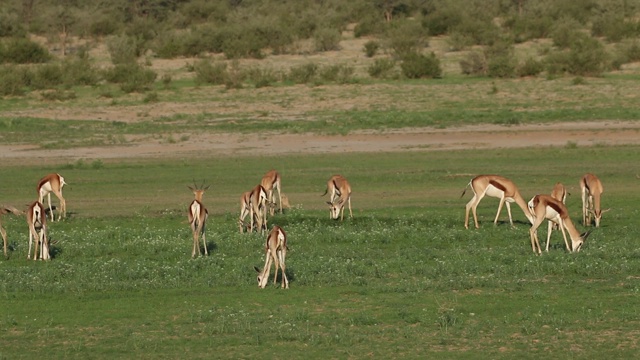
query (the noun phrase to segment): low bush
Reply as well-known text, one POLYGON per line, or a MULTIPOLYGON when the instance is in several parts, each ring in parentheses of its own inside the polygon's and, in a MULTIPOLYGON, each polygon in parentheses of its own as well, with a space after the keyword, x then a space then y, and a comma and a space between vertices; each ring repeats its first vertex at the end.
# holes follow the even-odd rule
POLYGON ((261 68, 251 68, 246 73, 247 80, 252 83, 253 83, 256 88, 259 88, 271 86, 279 80, 280 76, 275 71, 271 69, 261 68))
POLYGON ((110 55, 112 63, 113 65, 130 64, 135 63, 141 54, 140 40, 135 37, 123 35, 109 37, 106 42, 108 51, 110 55))
POLYGON ((150 69, 146 68, 136 63, 131 64, 121 64, 117 65, 112 68, 105 70, 103 74, 106 81, 119 84, 122 90, 127 93, 136 92, 143 92, 150 89, 151 86, 157 77, 157 73, 150 69))
POLYGON ((58 64, 46 64, 38 66, 34 69, 34 73, 33 80, 31 86, 35 89, 52 89, 62 84, 63 83, 64 75, 62 67, 58 64))
POLYGON ((339 30, 331 28, 320 28, 314 32, 313 38, 315 50, 321 52, 338 50, 341 38, 341 34, 339 30))
POLYGON ((28 64, 31 63, 44 63, 48 61, 52 58, 47 49, 37 43, 25 38, 11 38, 5 41, 0 42, 0 63, 28 64))
POLYGON ((369 66, 367 70, 368 74, 373 78, 386 79, 395 78, 396 74, 394 70, 396 64, 395 60, 388 58, 379 58, 374 60, 374 63, 369 66))
POLYGON ((335 65, 331 65, 320 68, 319 75, 321 80, 329 82, 333 82, 341 84, 351 83, 353 79, 353 75, 355 71, 354 67, 342 64, 335 65))
POLYGON ((415 54, 419 54, 428 44, 428 42, 424 31, 419 22, 411 20, 405 20, 394 24, 388 29, 385 38, 387 43, 387 47, 392 50, 396 57, 402 59, 408 56, 415 59, 415 54))
POLYGON ((524 60, 526 61, 521 63, 517 66, 516 71, 517 76, 521 77, 536 76, 540 74, 544 69, 544 63, 531 57, 524 60))
POLYGON ((311 63, 300 65, 290 68, 288 73, 286 76, 286 80, 299 84, 303 84, 312 82, 315 78, 318 72, 318 65, 311 63))
POLYGON ((363 49, 366 56, 370 58, 376 55, 376 54, 380 47, 380 43, 378 41, 370 40, 371 41, 367 41, 364 45, 364 49, 363 49))
POLYGON ((483 52, 475 51, 471 51, 459 62, 462 73, 466 75, 485 76, 488 72, 488 63, 485 55, 483 52))
POLYGON ((26 69, 13 65, 6 65, 4 66, 0 66, 0 96, 20 96, 24 94, 26 86, 28 86, 30 82, 30 75, 26 69))
POLYGON ((438 59, 433 52, 431 54, 427 55, 415 53, 406 55, 402 60, 400 65, 403 75, 409 79, 428 78, 440 78, 442 75, 442 70, 439 59, 438 59))
POLYGON ((202 59, 194 64, 195 80, 196 84, 203 84, 220 85, 224 84, 227 80, 228 75, 227 68, 227 64, 222 62, 214 63, 208 59, 202 59))

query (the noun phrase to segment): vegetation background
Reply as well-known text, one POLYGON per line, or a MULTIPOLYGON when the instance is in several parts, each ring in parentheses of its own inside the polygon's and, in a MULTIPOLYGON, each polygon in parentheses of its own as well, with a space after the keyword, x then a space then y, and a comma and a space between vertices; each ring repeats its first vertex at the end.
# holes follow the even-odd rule
POLYGON ((192 143, 203 135, 260 134, 265 142, 275 133, 351 136, 355 133, 492 124, 518 129, 520 124, 637 121, 640 1, 499 0, 479 1, 191 1, 141 0, 67 1, 3 0, 0 5, 0 146, 71 152, 68 157, 1 158, 0 202, 17 206, 33 201, 35 182, 47 172, 61 172, 71 185, 65 188, 70 219, 50 224, 54 260, 46 263, 24 260, 27 246, 24 218, 6 215, 2 220, 9 235, 9 258, 0 261, 0 358, 271 358, 285 354, 293 358, 425 358, 636 357, 639 338, 638 302, 640 257, 636 235, 638 145, 603 144, 594 132, 588 146, 567 141, 562 147, 484 150, 471 145, 465 150, 410 149, 398 152, 232 156, 195 152, 163 157, 108 157, 109 150, 150 142, 163 146, 192 143), (508 176, 516 182, 526 198, 550 191, 556 180, 566 184, 571 194, 567 203, 581 231, 578 180, 584 172, 594 172, 604 181, 604 206, 611 208, 579 254, 565 253, 559 234, 554 233, 551 251, 537 258, 530 250, 528 226, 522 213, 514 208, 515 226, 491 226, 496 202, 486 198, 480 205, 481 229, 466 231, 462 225, 464 203, 458 196, 474 174, 489 172, 508 176), (284 189, 294 207, 269 221, 287 229, 290 245, 288 268, 291 290, 257 289, 253 267, 263 263, 263 236, 237 233, 238 197, 272 167, 282 172, 284 189), (211 213, 208 235, 211 256, 190 259, 190 236, 185 214, 191 195, 186 187, 196 179, 212 184, 204 199, 211 213), (330 175, 341 172, 353 183, 354 218, 340 222, 330 220, 321 194, 330 175))

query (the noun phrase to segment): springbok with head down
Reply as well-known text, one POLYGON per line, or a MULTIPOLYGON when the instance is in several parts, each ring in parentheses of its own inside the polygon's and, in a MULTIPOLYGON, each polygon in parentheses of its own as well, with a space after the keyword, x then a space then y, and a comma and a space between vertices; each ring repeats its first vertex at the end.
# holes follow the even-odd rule
POLYGON ((350 218, 353 218, 351 203, 351 187, 347 179, 340 175, 334 175, 328 180, 325 192, 322 196, 323 196, 330 192, 330 201, 326 201, 330 208, 330 217, 335 220, 337 220, 339 216, 343 221, 344 217, 344 210, 345 204, 348 205, 350 218))
POLYGON ((289 283, 286 274, 286 262, 285 264, 287 249, 287 238, 286 234, 282 228, 278 226, 274 226, 267 238, 265 248, 266 257, 264 266, 262 269, 254 268, 258 274, 257 279, 259 288, 265 288, 269 279, 271 265, 273 262, 275 270, 274 279, 274 284, 276 284, 279 267, 281 269, 282 279, 282 283, 281 287, 285 289, 289 289, 289 283))
POLYGON ((49 240, 47 236, 47 229, 45 209, 43 205, 39 201, 35 201, 28 207, 27 214, 27 221, 29 229, 29 246, 27 259, 31 259, 31 252, 32 244, 35 243, 33 260, 39 259, 44 260, 50 260, 49 245, 49 240))
POLYGON ((569 213, 565 205, 560 201, 548 195, 536 195, 528 202, 528 208, 534 220, 533 224, 529 231, 532 249, 537 255, 541 254, 541 248, 537 234, 537 229, 545 219, 549 221, 547 237, 546 251, 548 251, 553 222, 561 229, 567 251, 572 252, 576 252, 580 250, 589 233, 580 234, 569 217, 569 213), (570 247, 566 236, 565 229, 568 231, 572 242, 570 247))
POLYGON ((601 208, 601 196, 604 190, 601 182, 599 178, 593 174, 587 173, 581 178, 580 183, 582 198, 582 204, 583 226, 590 226, 593 220, 595 220, 595 226, 599 227, 603 212, 610 210, 608 209, 603 211, 601 208))

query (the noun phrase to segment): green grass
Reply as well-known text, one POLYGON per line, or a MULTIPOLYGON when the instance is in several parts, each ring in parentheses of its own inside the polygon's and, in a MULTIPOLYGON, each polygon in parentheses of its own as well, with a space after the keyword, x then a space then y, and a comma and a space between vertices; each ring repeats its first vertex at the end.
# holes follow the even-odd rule
POLYGON ((71 186, 65 188, 70 219, 50 224, 50 236, 55 242, 52 262, 26 261, 27 231, 24 218, 6 216, 2 219, 10 238, 10 259, 0 261, 0 358, 272 358, 286 353, 290 358, 428 358, 632 358, 637 354, 640 256, 634 225, 639 213, 635 201, 638 146, 582 148, 578 147, 505 150, 361 154, 321 155, 209 158, 197 163, 185 160, 131 160, 115 162, 79 162, 60 167, 36 166, 2 166, 3 182, 0 193, 1 202, 19 207, 35 198, 34 184, 47 171, 60 171, 71 186), (486 198, 479 204, 480 230, 463 229, 464 205, 471 195, 459 196, 474 173, 499 173, 514 179, 527 199, 537 193, 548 193, 556 181, 563 181, 571 194, 567 201, 573 220, 581 231, 578 180, 587 170, 596 173, 604 182, 603 206, 612 209, 603 216, 602 227, 593 231, 581 253, 567 254, 559 232, 553 234, 551 251, 539 257, 532 255, 525 216, 514 206, 515 227, 509 227, 504 213, 498 226, 492 226, 498 200, 486 198), (270 167, 281 171, 284 191, 295 207, 269 221, 285 228, 289 237, 288 268, 291 289, 257 288, 253 266, 263 266, 263 236, 237 233, 239 195, 253 186, 270 167), (192 195, 186 187, 195 179, 212 185, 203 198, 211 213, 207 233, 211 256, 190 260, 191 242, 185 211, 192 195), (340 172, 352 182, 354 217, 341 223, 330 220, 322 194, 328 177, 340 172))

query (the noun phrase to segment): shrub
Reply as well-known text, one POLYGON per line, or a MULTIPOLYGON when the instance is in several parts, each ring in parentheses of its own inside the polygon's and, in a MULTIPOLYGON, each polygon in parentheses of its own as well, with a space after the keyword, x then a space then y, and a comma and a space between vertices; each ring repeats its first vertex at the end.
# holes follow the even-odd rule
POLYGON ((26 38, 11 38, 0 47, 0 62, 5 62, 18 64, 37 63, 43 63, 49 61, 51 57, 50 53, 42 46, 26 38))
POLYGON ((149 89, 157 77, 157 73, 150 69, 145 68, 135 63, 131 64, 119 64, 110 69, 105 70, 104 75, 105 80, 114 83, 118 83, 123 91, 127 93, 136 92, 143 92, 149 89))
POLYGON ((606 37, 607 40, 611 42, 618 42, 626 38, 630 38, 636 36, 638 33, 638 24, 635 22, 626 20, 623 14, 610 13, 606 13, 594 19, 591 28, 591 32, 593 36, 606 37))
POLYGON ((487 75, 491 77, 505 78, 514 77, 517 64, 512 43, 510 41, 502 39, 504 40, 497 41, 485 50, 485 54, 487 61, 487 75))
POLYGON ((210 60, 206 59, 202 59, 194 64, 195 78, 196 84, 201 84, 203 83, 215 85, 220 85, 225 84, 226 80, 228 76, 227 69, 227 64, 222 62, 214 64, 210 60))
POLYGON ((433 36, 446 34, 453 28, 457 26, 464 21, 464 17, 462 9, 456 8, 455 5, 443 3, 442 6, 431 12, 422 18, 422 26, 428 30, 428 34, 433 36))
POLYGON ((56 90, 51 90, 45 91, 40 94, 43 100, 52 101, 63 101, 72 100, 76 98, 76 96, 75 92, 71 91, 67 91, 59 89, 54 89, 56 90))
POLYGON ((62 68, 59 64, 45 64, 37 67, 34 71, 34 75, 32 83, 32 87, 36 89, 51 89, 63 83, 64 74, 62 68))
POLYGON ((7 66, 0 66, 0 96, 20 96, 24 94, 24 89, 30 82, 29 78, 30 76, 26 70, 13 65, 7 66))
POLYGON ((114 36, 109 38, 106 42, 108 51, 110 55, 112 63, 115 65, 135 63, 137 59, 141 54, 141 48, 139 45, 140 41, 136 38, 128 36, 123 35, 119 36, 114 36))
POLYGON ((78 58, 68 58, 62 63, 63 81, 65 85, 96 85, 100 80, 100 74, 98 69, 94 67, 90 59, 80 57, 78 58))
POLYGON ((423 48, 427 46, 427 40, 420 23, 412 20, 406 20, 397 23, 388 29, 386 36, 386 40, 389 48, 393 51, 398 58, 403 58, 407 56, 413 57, 413 55, 421 52, 423 48))
POLYGON ((366 56, 370 58, 376 55, 376 54, 380 47, 380 43, 376 41, 372 40, 368 41, 364 44, 364 52, 366 56))
POLYGON ((315 50, 320 52, 338 50, 341 38, 341 34, 339 30, 330 28, 322 28, 315 31, 313 37, 314 42, 315 50))
POLYGON ((461 72, 466 75, 476 75, 485 76, 488 72, 488 63, 485 54, 477 51, 472 51, 467 54, 460 62, 461 72))
POLYGON ((404 57, 400 65, 403 75, 410 79, 425 78, 440 78, 442 75, 442 71, 439 60, 433 52, 429 55, 415 53, 409 54, 404 57))
POLYGON ((369 35, 373 35, 382 34, 384 31, 385 25, 384 21, 382 17, 376 14, 374 15, 368 15, 360 19, 358 23, 354 29, 354 37, 358 38, 369 35))
POLYGON ((395 62, 393 59, 385 58, 378 58, 380 59, 375 59, 373 64, 368 67, 367 71, 370 76, 374 78, 388 79, 395 77, 394 69, 395 67, 395 62))
POLYGON ((523 63, 519 64, 516 69, 516 73, 519 77, 536 76, 540 74, 544 69, 544 65, 542 62, 535 59, 529 56, 523 63))
POLYGON ((225 87, 228 89, 238 89, 242 88, 242 85, 246 77, 246 73, 239 67, 239 62, 234 60, 229 68, 227 72, 227 76, 225 80, 225 87))
POLYGON ((603 45, 596 39, 583 34, 572 43, 568 58, 568 72, 573 75, 590 76, 599 76, 604 72, 607 66, 608 55, 603 45))
POLYGON ((318 66, 313 63, 309 63, 301 65, 292 67, 287 75, 287 80, 291 81, 298 84, 302 84, 311 82, 315 77, 318 71, 318 66))
POLYGON ((271 86, 280 79, 277 73, 270 69, 260 68, 254 68, 247 71, 247 77, 248 81, 252 82, 256 88, 259 88, 271 86))
POLYGON ((325 81, 330 82, 336 82, 341 84, 350 83, 352 80, 355 69, 351 66, 340 64, 338 65, 332 65, 326 66, 320 69, 320 78, 325 81))
POLYGON ((572 19, 566 19, 562 19, 557 21, 555 26, 551 32, 551 36, 554 45, 562 49, 569 48, 576 38, 583 34, 579 32, 580 27, 579 23, 572 19))

